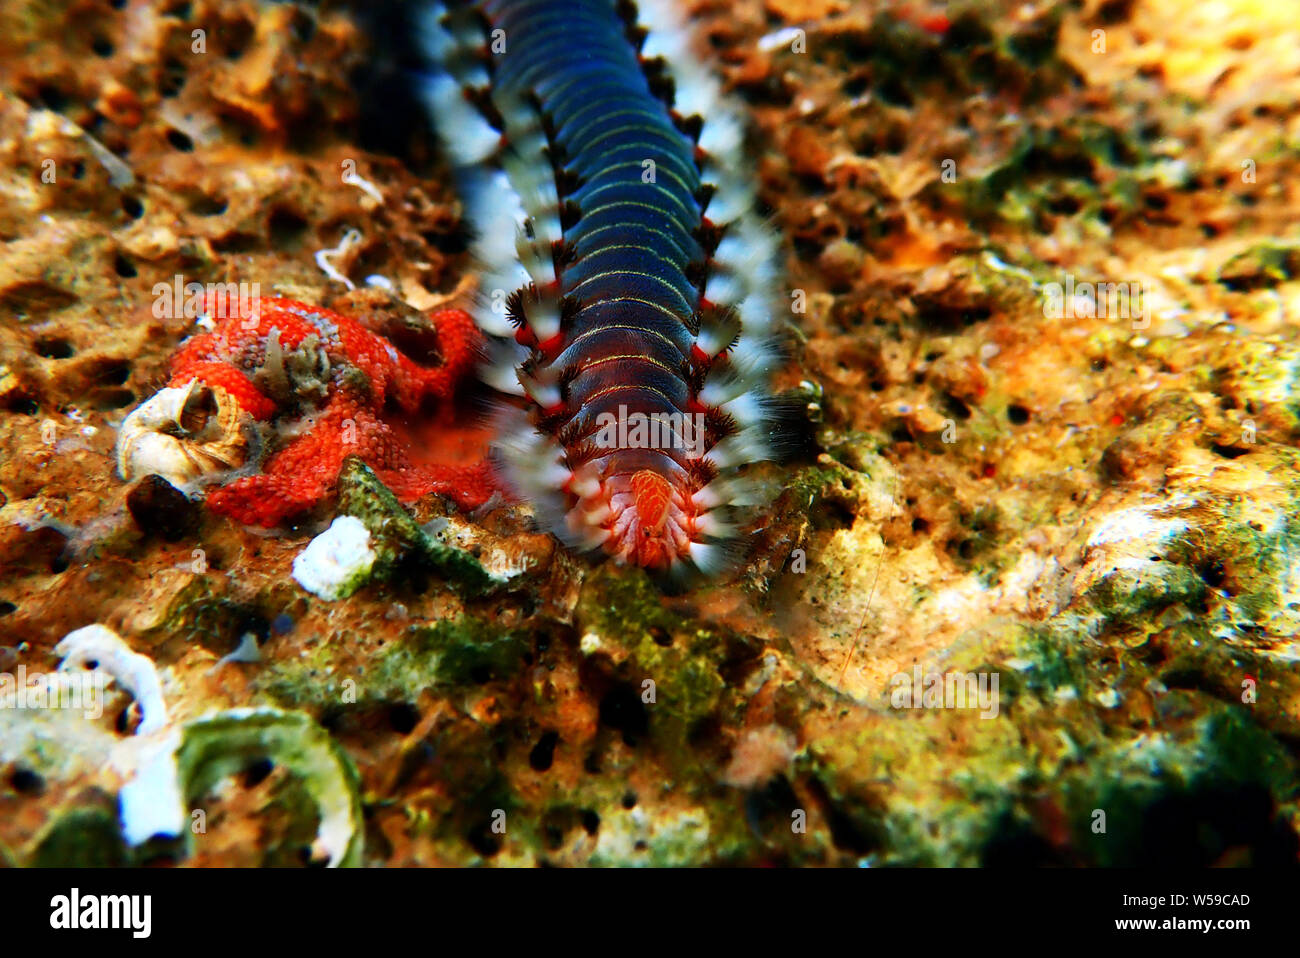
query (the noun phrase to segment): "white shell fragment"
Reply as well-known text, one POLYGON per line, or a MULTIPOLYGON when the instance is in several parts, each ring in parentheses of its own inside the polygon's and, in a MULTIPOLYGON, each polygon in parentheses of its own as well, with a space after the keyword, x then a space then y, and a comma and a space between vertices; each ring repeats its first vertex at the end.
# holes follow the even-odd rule
POLYGON ((54 652, 63 657, 59 665, 60 671, 89 668, 110 674, 117 683, 134 697, 142 715, 136 734, 146 735, 164 728, 169 722, 160 680, 153 662, 148 657, 135 652, 115 633, 103 625, 92 624, 68 633, 55 647, 54 652))
POLYGON ((172 836, 183 834, 186 818, 175 758, 181 739, 181 729, 171 726, 163 696, 162 684, 152 659, 133 651, 115 632, 97 623, 69 632, 54 649, 61 657, 60 672, 90 667, 108 674, 134 697, 143 717, 134 736, 119 742, 109 760, 125 780, 119 792, 119 817, 124 838, 132 846, 142 844, 157 835, 172 836))
POLYGON ((314 538, 293 562, 293 577, 306 591, 328 600, 335 600, 352 594, 368 580, 376 559, 376 554, 370 545, 371 535, 362 522, 354 516, 340 516, 334 520, 328 529, 314 538))

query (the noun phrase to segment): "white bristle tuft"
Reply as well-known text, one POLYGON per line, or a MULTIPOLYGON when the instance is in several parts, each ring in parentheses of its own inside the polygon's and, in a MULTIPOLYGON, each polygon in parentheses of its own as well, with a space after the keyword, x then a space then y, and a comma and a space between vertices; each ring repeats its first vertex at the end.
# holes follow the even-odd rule
POLYGON ((530 281, 540 287, 545 287, 554 281, 555 275, 553 262, 548 250, 544 250, 521 228, 516 235, 515 249, 519 262, 528 274, 530 281))
POLYGON ((753 386, 742 377, 734 375, 715 375, 703 386, 698 395, 700 402, 711 407, 720 407, 735 400, 750 390, 753 386))
POLYGON ((715 444, 706 457, 717 469, 724 470, 771 458, 771 451, 760 430, 751 428, 732 435, 715 444))
POLYGON ((743 124, 729 111, 716 112, 706 117, 697 144, 710 158, 714 158, 716 163, 722 158, 735 156, 742 152, 744 143, 743 124))
POLYGON ((750 250, 743 237, 729 231, 718 244, 712 258, 714 262, 732 272, 738 272, 751 256, 750 250))
POLYGON ((737 278, 744 288, 746 295, 756 290, 768 289, 777 279, 775 259, 775 240, 770 231, 759 225, 755 217, 745 214, 733 223, 715 251, 713 258, 714 264, 737 278))
POLYGON ((540 131, 539 119, 533 106, 521 98, 507 96, 498 88, 494 93, 493 102, 511 132, 512 139, 519 137, 514 142, 521 142, 530 135, 530 131, 540 131))
POLYGON ((489 360, 481 368, 480 375, 484 382, 500 392, 520 396, 524 395, 524 390, 519 381, 517 368, 527 355, 527 350, 510 340, 493 340, 488 345, 489 360))
POLYGON ((610 537, 610 530, 590 521, 590 515, 580 504, 565 515, 565 525, 570 534, 568 537, 570 544, 584 550, 594 550, 600 548, 610 537))
POLYGON ((510 293, 522 286, 526 286, 530 281, 529 275, 512 255, 503 268, 493 272, 485 266, 479 277, 479 296, 484 309, 491 307, 492 311, 506 316, 506 300, 510 293))
POLYGON ((558 405, 561 401, 561 392, 557 386, 543 384, 520 372, 521 385, 527 396, 544 409, 558 405))
POLYGON ((590 498, 596 496, 600 490, 600 483, 595 477, 588 474, 579 475, 575 473, 570 482, 570 489, 577 496, 581 498, 590 498))
POLYGON ((713 315, 702 321, 695 344, 709 357, 715 357, 730 346, 741 330, 738 314, 730 311, 713 315))
POLYGON ((656 30, 648 34, 642 47, 642 56, 648 60, 663 58, 669 65, 681 62, 686 56, 690 55, 689 44, 686 39, 676 32, 664 30, 656 30))
POLYGON ((774 349, 768 341, 752 337, 742 336, 732 349, 728 355, 732 370, 740 380, 750 382, 761 381, 776 367, 778 358, 774 349))
POLYGON ((483 287, 487 289, 514 289, 526 279, 518 265, 514 248, 514 237, 517 229, 521 227, 525 217, 520 199, 502 170, 476 170, 465 173, 461 187, 466 217, 474 229, 475 238, 471 248, 473 255, 484 264, 483 272, 493 279, 493 284, 483 287))
POLYGON ((446 12, 441 3, 431 3, 417 9, 415 17, 415 30, 418 44, 426 56, 435 63, 443 64, 450 60, 459 48, 454 36, 442 22, 446 12))
POLYGON ((547 165, 540 168, 535 157, 529 158, 527 153, 513 147, 502 154, 502 165, 508 176, 513 187, 521 198, 525 211, 531 216, 557 209, 559 202, 554 176, 547 165))
POLYGON ((561 327, 561 319, 559 302, 553 296, 546 296, 538 300, 525 300, 525 306, 524 311, 529 327, 540 341, 549 340, 559 332, 561 327))
POLYGON ((723 305, 730 305, 736 303, 742 298, 745 291, 744 284, 736 277, 726 272, 715 272, 707 278, 704 290, 704 298, 716 304, 723 305))
POLYGON ((779 255, 779 245, 776 231, 762 222, 758 217, 750 215, 741 218, 735 226, 748 250, 751 261, 763 263, 775 263, 779 255))
POLYGON ((709 538, 725 538, 734 535, 736 531, 735 526, 721 519, 716 512, 709 512, 696 517, 696 529, 702 535, 709 538))
POLYGON ((490 307, 484 308, 473 308, 472 314, 479 329, 491 336, 503 338, 511 336, 513 332, 512 326, 507 316, 497 312, 490 307))
POLYGON ((710 181, 715 182, 717 187, 708 205, 707 212, 708 218, 716 224, 723 225, 730 223, 752 210, 756 201, 756 189, 752 183, 743 182, 732 176, 711 177, 710 181))
POLYGON ((531 424, 522 410, 511 406, 500 408, 495 418, 497 439, 494 445, 495 453, 507 468, 507 475, 514 492, 532 505, 540 520, 551 526, 563 525, 565 506, 561 488, 571 473, 562 463, 563 451, 553 439, 538 432, 531 424))
POLYGON ((764 421, 765 412, 759 399, 754 393, 748 392, 718 407, 743 427, 764 421))
POLYGON ((692 498, 694 505, 703 513, 722 507, 764 505, 772 496, 758 483, 750 479, 735 477, 719 477, 695 493, 692 498))
POLYGON ((775 309, 771 298, 763 292, 753 292, 742 300, 737 307, 742 329, 747 333, 763 334, 770 330, 772 325, 775 309))
POLYGON ((674 107, 682 117, 697 116, 705 118, 715 114, 718 110, 721 94, 720 88, 716 81, 703 71, 695 69, 678 69, 674 76, 675 86, 674 107))
POLYGON ((447 128, 456 132, 444 138, 444 144, 456 166, 473 166, 493 155, 500 147, 501 135, 477 111, 464 100, 459 82, 447 74, 439 74, 424 81, 421 86, 421 96, 430 112, 439 117, 444 117, 447 128))
POLYGON ((728 556, 726 550, 717 545, 693 541, 688 545, 687 554, 691 562, 705 575, 712 576, 720 574, 726 568, 728 556))

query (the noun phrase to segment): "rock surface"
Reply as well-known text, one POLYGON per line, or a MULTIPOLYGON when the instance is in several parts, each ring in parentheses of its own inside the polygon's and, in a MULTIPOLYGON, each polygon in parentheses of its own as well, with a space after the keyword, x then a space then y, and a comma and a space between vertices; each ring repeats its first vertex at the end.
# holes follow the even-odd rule
MULTIPOLYGON (((726 81, 751 107, 762 197, 787 243, 790 360, 777 385, 806 397, 816 437, 805 457, 768 475, 784 492, 748 537, 753 549, 737 578, 666 596, 641 574, 575 558, 536 530, 526 505, 495 504, 468 516, 434 495, 405 510, 360 466, 342 478, 338 511, 364 524, 376 554, 373 577, 349 597, 325 602, 295 584, 292 563, 332 514, 262 535, 114 475, 116 427, 166 380, 168 356, 200 326, 182 309, 159 309, 159 284, 236 282, 388 323, 463 299, 473 277, 447 172, 364 28, 364 5, 57 1, 0 7, 0 163, 0 665, 53 673, 63 635, 104 622, 157 666, 173 724, 221 756, 188 797, 207 824, 186 843, 126 844, 118 823, 119 776, 102 762, 130 734, 129 695, 113 691, 102 716, 0 708, 0 861, 113 864, 167 856, 194 866, 307 863, 330 820, 329 858, 365 864, 1295 864, 1300 716, 1300 253, 1300 20, 1265 0, 987 3, 957 6, 790 0, 691 3, 726 81), (324 756, 327 778, 274 754, 324 756), (261 654, 232 656, 252 636, 261 654)), ((430 438, 469 462, 482 451, 481 409, 469 401, 430 438)))

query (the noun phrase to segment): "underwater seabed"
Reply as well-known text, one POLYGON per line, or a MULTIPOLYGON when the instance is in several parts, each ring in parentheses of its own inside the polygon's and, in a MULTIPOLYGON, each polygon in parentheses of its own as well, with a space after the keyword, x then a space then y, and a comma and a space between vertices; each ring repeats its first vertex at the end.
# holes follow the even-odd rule
MULTIPOLYGON (((166 482, 119 476, 116 447, 125 417, 167 385, 178 345, 206 327, 177 303, 157 311, 158 287, 234 283, 365 319, 425 362, 428 315, 469 301, 476 281, 458 198, 438 146, 378 45, 397 42, 372 9, 223 0, 52 3, 0 9, 0 757, 0 861, 17 865, 707 865, 1265 865, 1297 862, 1300 620, 1300 20, 1293 2, 1154 0, 925 5, 841 0, 743 0, 684 4, 750 122, 759 198, 781 242, 783 362, 773 389, 801 406, 810 440, 792 462, 751 471, 776 497, 743 531, 744 557, 733 574, 667 591, 648 573, 572 553, 539 526, 528 505, 497 498, 474 510, 436 493, 404 503, 355 457, 319 509, 268 530, 243 527, 166 482)), ((411 415, 443 461, 477 462, 489 427, 487 390, 474 387, 411 415)))

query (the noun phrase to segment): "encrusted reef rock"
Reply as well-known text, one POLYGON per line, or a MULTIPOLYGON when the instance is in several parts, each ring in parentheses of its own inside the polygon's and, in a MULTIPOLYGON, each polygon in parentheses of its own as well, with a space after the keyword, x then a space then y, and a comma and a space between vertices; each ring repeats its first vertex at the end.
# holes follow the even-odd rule
MULTIPOLYGON (((415 312, 463 305, 474 280, 448 175, 415 111, 392 109, 381 31, 364 5, 141 0, 91 5, 61 1, 0 7, 0 356, 0 863, 116 865, 167 859, 191 865, 1295 864, 1300 853, 1300 337, 1300 22, 1286 4, 1014 0, 954 5, 826 0, 689 0, 724 81, 750 108, 761 194, 787 249, 789 361, 775 386, 807 407, 810 438, 795 461, 760 475, 778 494, 744 537, 750 551, 734 577, 670 595, 643 574, 570 554, 538 530, 529 506, 499 496, 468 512, 444 494, 401 503, 359 458, 345 461, 332 505, 269 529, 248 529, 207 509, 204 484, 116 474, 122 420, 168 382, 170 358, 183 340, 210 328, 171 291, 227 281, 356 316, 419 363, 430 358, 415 312), (49 705, 71 688, 98 688, 100 710, 49 705)), ((480 394, 424 412, 420 443, 444 462, 478 462, 487 430, 480 394)), ((241 432, 217 468, 251 468, 241 432)))

